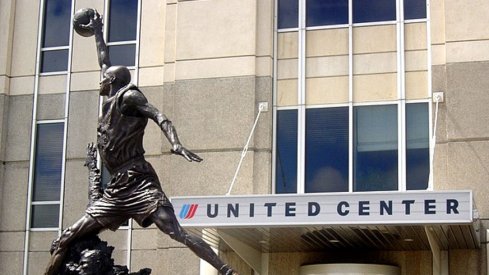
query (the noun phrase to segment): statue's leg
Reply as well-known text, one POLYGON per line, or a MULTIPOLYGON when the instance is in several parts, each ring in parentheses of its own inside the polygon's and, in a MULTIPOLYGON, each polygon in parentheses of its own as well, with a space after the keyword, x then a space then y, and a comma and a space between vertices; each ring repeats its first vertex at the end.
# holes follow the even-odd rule
POLYGON ((237 274, 227 265, 223 262, 211 248, 209 245, 200 238, 196 236, 188 234, 180 225, 176 217, 172 208, 163 206, 160 206, 150 217, 152 220, 161 231, 167 234, 173 239, 184 244, 192 250, 197 256, 211 264, 215 268, 222 274, 228 275, 237 274))
POLYGON ((97 223, 90 215, 86 214, 74 224, 63 231, 62 235, 55 241, 55 245, 52 249, 51 258, 48 265, 46 270, 45 275, 54 275, 58 273, 61 264, 68 249, 70 244, 75 240, 87 234, 93 233, 97 233, 102 230, 102 226, 98 223, 97 223))

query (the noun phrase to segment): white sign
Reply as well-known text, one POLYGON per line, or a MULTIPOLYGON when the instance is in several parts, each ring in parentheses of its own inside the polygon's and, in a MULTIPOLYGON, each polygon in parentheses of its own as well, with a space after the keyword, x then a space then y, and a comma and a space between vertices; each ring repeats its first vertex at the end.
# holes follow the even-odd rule
POLYGON ((311 194, 263 195, 236 196, 196 197, 176 197, 171 200, 180 223, 184 226, 191 227, 210 227, 214 226, 231 227, 270 226, 332 225, 339 225, 354 224, 358 225, 381 224, 439 224, 472 223, 472 191, 454 191, 436 192, 422 191, 420 192, 391 192, 357 193, 311 194))

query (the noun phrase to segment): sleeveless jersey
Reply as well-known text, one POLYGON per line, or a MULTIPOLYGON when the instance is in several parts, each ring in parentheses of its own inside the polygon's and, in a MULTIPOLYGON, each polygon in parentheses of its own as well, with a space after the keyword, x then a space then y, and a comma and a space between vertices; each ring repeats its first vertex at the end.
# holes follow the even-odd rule
POLYGON ((103 105, 103 112, 99 120, 97 131, 97 145, 103 162, 112 175, 119 170, 123 169, 133 161, 143 157, 145 152, 143 148, 143 140, 144 130, 147 124, 148 119, 144 117, 124 115, 120 110, 120 106, 124 93, 131 90, 141 93, 135 85, 130 84, 120 89, 112 98, 111 96, 103 105))

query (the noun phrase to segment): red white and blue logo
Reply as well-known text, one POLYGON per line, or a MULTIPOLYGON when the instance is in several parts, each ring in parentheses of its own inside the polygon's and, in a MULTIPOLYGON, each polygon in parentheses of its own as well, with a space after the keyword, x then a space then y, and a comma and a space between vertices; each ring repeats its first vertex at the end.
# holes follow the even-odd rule
POLYGON ((197 204, 184 204, 180 212, 179 217, 182 219, 192 219, 195 215, 196 212, 199 205, 197 204))

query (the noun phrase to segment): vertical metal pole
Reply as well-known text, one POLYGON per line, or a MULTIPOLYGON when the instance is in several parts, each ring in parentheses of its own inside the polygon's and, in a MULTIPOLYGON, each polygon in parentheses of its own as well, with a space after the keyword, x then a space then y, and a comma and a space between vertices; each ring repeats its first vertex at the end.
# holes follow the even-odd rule
POLYGON ((24 248, 23 271, 23 275, 28 275, 28 263, 29 255, 31 214, 32 200, 32 193, 34 172, 36 144, 37 126, 37 108, 39 84, 40 63, 41 55, 42 30, 43 26, 45 5, 45 0, 41 0, 39 5, 39 17, 36 58, 33 101, 33 106, 31 128, 30 156, 29 165, 29 175, 27 195, 27 205, 26 214, 25 233, 24 248))
POLYGON ((301 194, 305 192, 305 141, 305 134, 306 120, 305 116, 306 92, 306 36, 306 11, 305 0, 300 0, 299 5, 299 18, 298 22, 299 26, 298 35, 298 102, 299 106, 298 111, 298 149, 297 177, 297 193, 301 194))
MULTIPOLYGON (((136 41, 135 62, 135 71, 134 82, 137 86, 139 83, 139 63, 140 43, 141 21, 142 5, 142 1, 138 0, 138 5, 137 20, 136 25, 137 23, 136 31, 137 29, 136 36, 136 41)), ((126 260, 128 269, 131 270, 132 254, 132 239, 133 225, 133 221, 134 220, 130 219, 128 224, 127 235, 127 258, 126 260)))
MULTIPOLYGON (((62 163, 61 174, 60 199, 59 222, 58 235, 61 235, 63 226, 64 205, 64 201, 65 193, 64 195, 65 186, 66 164, 67 148, 68 126, 69 109, 71 81, 71 76, 73 39, 73 25, 70 23, 69 45, 68 54, 68 65, 66 77, 65 100, 64 126, 63 142, 62 163)), ((74 0, 72 0, 71 7, 71 13, 70 22, 73 22, 73 18, 75 10, 75 5, 74 0)))
POLYGON ((272 106, 273 110, 272 119, 273 137, 272 148, 272 188, 271 186, 272 194, 276 192, 276 158, 277 134, 276 128, 277 126, 277 85, 278 81, 277 77, 278 71, 277 72, 278 56, 278 47, 277 43, 278 39, 278 0, 274 0, 274 13, 273 32, 273 68, 272 91, 272 106))
POLYGON ((354 187, 353 185, 354 181, 353 176, 354 176, 353 167, 354 162, 353 159, 353 141, 354 130, 353 111, 353 102, 354 98, 353 91, 354 89, 353 72, 353 12, 352 3, 353 5, 353 0, 349 0, 348 3, 348 38, 348 79, 349 87, 348 85, 349 101, 348 107, 349 109, 349 156, 349 182, 348 180, 349 188, 348 188, 349 192, 353 192, 354 187))
POLYGON ((406 101, 405 86, 405 51, 404 38, 405 34, 404 29, 404 15, 403 0, 397 0, 396 24, 397 40, 397 78, 398 100, 398 191, 406 191, 406 141, 405 106, 406 101))
MULTIPOLYGON (((426 12, 427 20, 426 24, 427 56, 427 75, 428 82, 427 84, 428 94, 427 96, 432 99, 433 95, 432 80, 432 62, 431 27, 431 5, 430 0, 426 0, 426 12)), ((434 190, 434 182, 433 178, 434 168, 434 149, 436 142, 436 137, 433 143, 430 142, 430 152, 433 151, 430 155, 430 174, 428 184, 428 190, 434 190)), ((436 128, 430 126, 433 126, 433 104, 429 104, 429 133, 430 137, 436 136, 436 128)), ((436 112, 438 112, 438 100, 437 102, 436 112)), ((436 118, 435 120, 435 126, 436 124, 436 118)))

